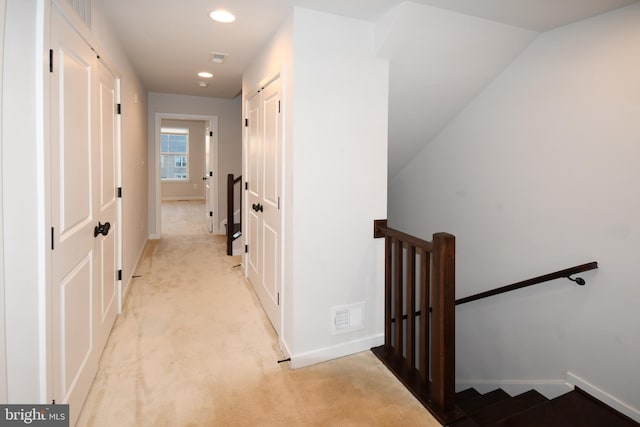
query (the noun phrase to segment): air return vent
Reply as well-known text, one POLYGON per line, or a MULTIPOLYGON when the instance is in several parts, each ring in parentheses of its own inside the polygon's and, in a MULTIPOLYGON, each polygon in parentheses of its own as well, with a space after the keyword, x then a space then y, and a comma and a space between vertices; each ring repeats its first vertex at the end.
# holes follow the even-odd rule
POLYGON ((349 305, 332 307, 330 310, 331 332, 333 334, 338 334, 361 329, 365 326, 365 307, 364 302, 349 305))
POLYGON ((91 26, 91 0, 66 0, 71 6, 76 13, 86 25, 90 28, 91 26))
POLYGON ((228 54, 215 52, 212 52, 210 55, 210 61, 214 63, 221 63, 225 62, 226 58, 227 58, 228 54))

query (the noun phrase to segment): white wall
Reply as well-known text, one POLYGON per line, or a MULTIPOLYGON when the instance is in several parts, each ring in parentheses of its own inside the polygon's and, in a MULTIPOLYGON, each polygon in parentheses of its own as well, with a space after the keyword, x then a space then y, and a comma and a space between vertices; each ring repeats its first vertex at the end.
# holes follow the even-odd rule
POLYGON ((389 185, 389 218, 391 225, 428 239, 433 232, 448 231, 457 236, 457 297, 467 295, 586 262, 599 261, 600 269, 580 275, 588 281, 584 288, 562 280, 457 308, 457 376, 460 383, 494 384, 504 381, 527 384, 560 385, 569 377, 571 383, 592 384, 600 397, 609 395, 626 413, 639 419, 640 349, 638 311, 640 296, 636 270, 640 233, 640 204, 637 193, 640 186, 640 170, 636 161, 640 156, 640 58, 640 4, 544 33, 431 142, 389 185))
POLYGON ((390 59, 389 106, 389 176, 393 177, 400 170, 421 150, 424 144, 440 132, 461 110, 537 36, 536 32, 452 11, 410 2, 403 2, 385 14, 376 25, 376 48, 380 56, 390 59), (430 120, 423 120, 426 115, 430 120))
POLYGON ((209 122, 189 120, 177 120, 163 119, 160 125, 170 127, 187 128, 189 131, 189 143, 188 147, 189 153, 188 163, 189 177, 188 181, 165 181, 161 182, 161 196, 162 200, 205 200, 205 187, 203 179, 205 168, 205 126, 209 122))
POLYGON ((295 179, 289 194, 293 201, 292 258, 284 266, 292 270, 290 302, 293 308, 293 357, 296 364, 323 360, 367 349, 380 342, 383 330, 383 275, 378 268, 383 259, 382 252, 383 242, 372 238, 373 220, 385 217, 387 198, 387 146, 388 62, 374 57, 374 24, 296 8, 294 18, 294 47, 295 69, 292 173, 295 179), (331 336, 329 312, 332 307, 360 302, 365 302, 366 321, 364 330, 331 336))
MULTIPOLYGON (((6 343, 5 334, 5 318, 4 273, 4 248, 3 225, 2 213, 3 211, 3 197, 1 189, 0 191, 0 404, 6 403, 7 399, 6 343)), ((3 64, 4 52, 4 38, 5 18, 6 0, 0 0, 0 99, 2 99, 3 74, 4 62, 3 64)), ((0 107, 0 190, 3 186, 2 175, 2 110, 0 107)))
POLYGON ((148 170, 149 188, 148 198, 149 208, 148 218, 150 231, 158 235, 155 206, 156 190, 156 179, 155 160, 157 155, 155 151, 155 121, 156 113, 196 115, 218 116, 218 138, 219 144, 218 153, 219 157, 218 162, 218 207, 219 213, 218 222, 226 217, 226 175, 232 173, 237 176, 241 173, 241 149, 242 137, 241 98, 228 99, 149 92, 148 99, 147 127, 150 131, 148 137, 148 149, 147 158, 149 166, 148 170))
MULTIPOLYGON (((47 290, 47 263, 49 251, 46 162, 47 130, 48 123, 45 112, 48 75, 45 71, 48 66, 44 59, 48 50, 48 22, 50 3, 45 0, 7 0, 4 53, 2 131, 2 179, 4 255, 5 306, 7 361, 7 399, 8 403, 43 402, 49 401, 50 385, 48 381, 48 361, 47 290), (16 186, 16 176, 20 179, 16 186)), ((143 88, 105 26, 101 26, 99 7, 93 10, 94 31, 90 32, 84 28, 83 33, 121 75, 123 114, 122 120, 124 209, 123 228, 123 268, 126 285, 146 240, 146 175, 143 171, 146 149, 143 88)), ((65 1, 60 3, 65 8, 69 8, 65 1)))
POLYGON ((42 89, 42 64, 37 62, 42 56, 42 31, 44 19, 41 2, 34 0, 8 0, 6 10, 3 82, 2 143, 4 264, 6 340, 7 354, 7 399, 9 403, 44 401, 46 392, 44 378, 46 367, 46 351, 43 326, 45 320, 44 277, 45 273, 44 234, 44 196, 42 130, 37 126, 42 124, 42 103, 37 101, 42 89), (20 185, 15 185, 16 177, 20 177, 20 185))
POLYGON ((296 8, 293 15, 264 50, 264 54, 245 75, 244 89, 256 88, 260 82, 283 70, 285 90, 284 199, 285 210, 283 332, 281 337, 295 367, 302 366, 368 349, 381 342, 383 326, 383 276, 378 264, 382 259, 382 243, 372 238, 373 220, 384 217, 386 213, 388 62, 374 58, 372 23, 296 8), (365 303, 366 319, 364 329, 339 335, 331 335, 331 307, 360 302, 365 303))

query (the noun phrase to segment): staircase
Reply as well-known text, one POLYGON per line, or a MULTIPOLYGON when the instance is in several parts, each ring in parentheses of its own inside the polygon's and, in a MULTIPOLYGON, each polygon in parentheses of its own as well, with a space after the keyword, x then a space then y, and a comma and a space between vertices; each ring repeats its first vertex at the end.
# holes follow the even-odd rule
POLYGON ((242 206, 241 187, 242 175, 236 177, 232 174, 227 174, 227 223, 226 227, 227 249, 227 255, 239 255, 238 246, 235 242, 242 234, 242 228, 241 224, 242 214, 242 206), (239 211, 239 222, 235 222, 235 210, 236 200, 238 201, 239 211), (238 189, 238 194, 237 199, 235 198, 236 188, 238 189))
POLYGON ((640 426, 640 424, 609 407, 578 388, 573 391, 550 400, 534 390, 529 391, 512 397, 500 388, 485 394, 481 394, 471 387, 456 394, 456 404, 467 416, 447 425, 450 427, 561 427, 617 427, 640 426))

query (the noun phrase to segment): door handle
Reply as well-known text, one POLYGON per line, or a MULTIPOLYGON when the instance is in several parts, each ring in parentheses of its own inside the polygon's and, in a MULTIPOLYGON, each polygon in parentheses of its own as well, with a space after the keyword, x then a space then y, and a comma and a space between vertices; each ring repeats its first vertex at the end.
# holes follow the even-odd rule
POLYGON ((101 234, 104 236, 107 236, 109 232, 110 228, 110 224, 111 223, 107 222, 103 224, 99 222, 97 226, 94 229, 94 238, 101 234))
POLYGON ((263 207, 262 205, 258 203, 259 204, 254 204, 252 205, 252 209, 256 212, 263 212, 263 207))

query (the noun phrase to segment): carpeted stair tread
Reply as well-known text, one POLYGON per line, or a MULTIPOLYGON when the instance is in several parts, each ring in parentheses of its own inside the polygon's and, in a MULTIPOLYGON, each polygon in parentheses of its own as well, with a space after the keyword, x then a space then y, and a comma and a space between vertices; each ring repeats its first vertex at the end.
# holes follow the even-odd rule
POLYGON ((502 401, 509 399, 511 396, 501 389, 497 389, 479 396, 475 397, 463 402, 459 402, 458 405, 466 414, 471 414, 479 409, 496 403, 502 401))
POLYGON ((497 422, 548 401, 546 397, 533 389, 524 393, 479 409, 470 414, 470 417, 482 426, 497 422))
POLYGON ((621 427, 640 426, 640 424, 617 412, 603 403, 598 401, 577 388, 573 391, 530 409, 490 425, 490 427, 569 427, 573 426, 580 427, 621 427))

